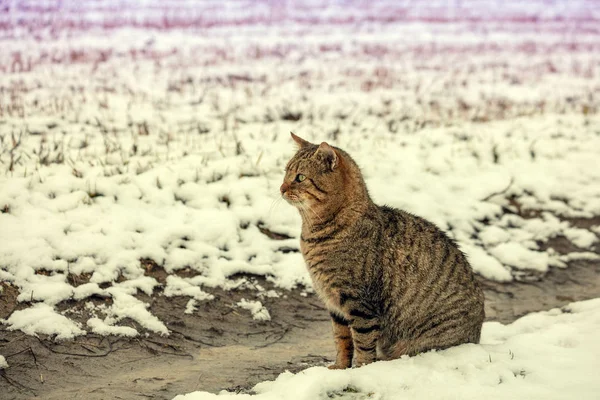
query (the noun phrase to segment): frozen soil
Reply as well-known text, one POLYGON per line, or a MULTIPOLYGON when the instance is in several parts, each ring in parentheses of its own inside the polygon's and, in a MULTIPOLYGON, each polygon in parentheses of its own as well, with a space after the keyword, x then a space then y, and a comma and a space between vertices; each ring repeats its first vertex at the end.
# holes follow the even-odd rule
MULTIPOLYGON (((158 290, 153 296, 139 295, 140 299, 150 304, 151 312, 165 322, 172 334, 168 337, 151 334, 135 338, 103 337, 91 334, 72 341, 55 342, 49 337, 34 337, 0 328, 0 353, 6 357, 10 367, 0 371, 0 399, 6 399, 78 399, 170 399, 179 394, 199 390, 217 392, 223 389, 244 391, 261 381, 272 379, 285 370, 298 371, 310 366, 327 364, 333 360, 334 352, 328 315, 316 296, 301 290, 283 291, 280 298, 261 298, 271 315, 271 322, 254 321, 248 312, 234 306, 242 298, 253 299, 257 292, 248 287, 242 290, 207 289, 215 296, 214 300, 201 303, 193 314, 184 314, 188 297, 164 297, 158 290)), ((600 297, 600 261, 579 260, 570 262, 567 269, 553 268, 539 281, 501 283, 480 279, 485 289, 487 319, 508 323, 528 313, 562 306, 574 301, 600 297)), ((0 319, 22 306, 16 303, 17 290, 3 283, 3 295, 0 299, 0 319)), ((545 245, 563 254, 574 251, 573 245, 563 237, 556 237, 545 245)), ((143 261, 149 275, 164 283, 167 273, 154 263, 143 261)), ((569 220, 573 225, 585 228, 600 224, 600 217, 589 219, 569 220)), ((273 286, 262 276, 253 276, 248 279, 270 290, 273 286)), ((80 310, 82 320, 87 317, 83 304, 64 304, 65 309, 80 310)), ((179 272, 183 277, 193 272, 185 269, 179 272)), ((98 298, 94 302, 110 302, 110 299, 98 298)), ((131 326, 143 331, 131 321, 131 326)), ((600 253, 598 247, 590 250, 600 253)))

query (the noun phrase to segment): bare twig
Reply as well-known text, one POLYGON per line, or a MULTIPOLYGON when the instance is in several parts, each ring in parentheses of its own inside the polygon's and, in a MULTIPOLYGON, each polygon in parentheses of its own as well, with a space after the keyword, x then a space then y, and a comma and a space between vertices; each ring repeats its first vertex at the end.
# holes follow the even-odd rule
POLYGON ((286 327, 282 332, 280 332, 275 339, 271 341, 264 344, 255 346, 255 348, 265 348, 277 343, 283 339, 283 338, 291 329, 290 327, 286 327))
POLYGON ((48 350, 56 354, 60 354, 67 355, 85 357, 104 357, 115 351, 113 348, 113 343, 109 341, 108 344, 108 348, 105 352, 101 353, 86 354, 82 353, 63 352, 54 349, 47 344, 46 344, 44 340, 38 338, 38 341, 48 350))
POLYGON ((514 177, 511 176, 510 180, 508 184, 503 190, 496 192, 494 192, 487 196, 483 199, 480 201, 488 201, 493 197, 502 194, 506 193, 510 187, 511 187, 514 182, 514 177))
POLYGON ((33 389, 18 382, 11 378, 10 378, 6 375, 6 371, 4 369, 0 370, 0 376, 6 380, 10 385, 14 387, 21 392, 25 390, 29 391, 33 393, 33 389))
POLYGON ((188 335, 182 332, 170 328, 171 332, 178 334, 185 338, 185 339, 212 347, 222 347, 222 345, 219 345, 211 343, 206 342, 201 339, 196 338, 188 335))
POLYGON ((22 140, 23 132, 21 131, 18 136, 18 138, 16 138, 14 132, 11 133, 12 146, 9 152, 10 158, 10 162, 8 170, 12 173, 14 169, 14 165, 19 162, 21 157, 19 155, 15 160, 15 152, 17 149, 21 144, 22 140))
MULTIPOLYGON (((22 339, 28 336, 25 334, 23 334, 19 336, 8 341, 8 339, 4 344, 3 342, 2 346, 6 346, 14 342, 22 339)), ((4 340, 3 338, 2 340, 4 340)))
POLYGON ((177 348, 177 346, 168 343, 160 342, 148 339, 143 339, 138 341, 151 352, 183 357, 188 357, 193 360, 193 356, 189 353, 183 351, 177 348), (147 342, 153 344, 157 346, 168 347, 175 351, 167 351, 160 349, 158 349, 148 346, 147 342))
POLYGON ((27 348, 9 355, 6 355, 5 358, 9 358, 26 352, 30 352, 30 354, 32 354, 35 363, 37 364, 37 360, 31 348, 32 347, 27 347, 27 348))

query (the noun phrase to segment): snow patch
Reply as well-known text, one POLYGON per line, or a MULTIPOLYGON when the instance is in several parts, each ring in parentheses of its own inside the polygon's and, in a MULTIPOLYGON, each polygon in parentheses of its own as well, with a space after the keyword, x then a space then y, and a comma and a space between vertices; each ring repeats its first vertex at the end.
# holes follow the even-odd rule
POLYGON ((549 264, 549 257, 547 253, 538 251, 529 250, 519 243, 512 242, 510 243, 503 243, 489 249, 490 254, 496 258, 501 262, 512 267, 525 270, 530 269, 540 271, 546 271, 549 264))
POLYGON ((56 312, 52 306, 42 303, 38 303, 26 309, 20 310, 13 312, 9 318, 5 320, 0 320, 1 323, 8 325, 8 330, 20 330, 29 335, 37 336, 37 334, 56 335, 56 340, 72 339, 77 336, 86 334, 79 324, 56 312))
POLYGON ((197 306, 197 300, 194 298, 192 298, 186 303, 186 307, 184 311, 184 314, 193 314, 197 309, 196 304, 197 306))
POLYGON ((570 304, 561 310, 557 309, 528 315, 508 325, 492 322, 484 323, 480 345, 467 344, 440 351, 432 351, 412 357, 405 356, 398 360, 377 362, 360 368, 341 370, 329 370, 323 367, 312 367, 295 374, 284 372, 277 379, 257 384, 253 389, 253 395, 222 391, 219 395, 203 392, 196 392, 178 396, 174 400, 244 399, 269 400, 307 400, 333 398, 362 399, 447 399, 478 400, 482 398, 513 400, 515 396, 532 400, 563 400, 567 393, 569 398, 594 399, 600 391, 600 382, 594 373, 600 366, 597 355, 600 351, 600 343, 597 339, 597 333, 600 328, 600 299, 570 304), (452 388, 449 396, 448 387, 452 388))
POLYGON ((189 278, 183 278, 173 275, 169 275, 166 280, 166 286, 164 290, 164 295, 168 297, 177 296, 189 296, 198 301, 210 300, 214 299, 214 296, 205 292, 201 290, 199 286, 192 283, 189 278))
POLYGON ((600 259, 600 255, 596 253, 588 252, 575 252, 563 255, 562 254, 559 258, 562 262, 567 262, 579 260, 587 260, 589 261, 594 260, 598 260, 600 259))
POLYGON ((239 307, 250 311, 254 320, 263 321, 270 321, 271 319, 269 311, 264 307, 260 301, 250 301, 242 298, 238 303, 236 303, 239 307))
MULTIPOLYGON (((108 324, 106 321, 96 317, 92 317, 87 321, 87 325, 91 330, 91 332, 101 335, 112 335, 130 337, 134 337, 138 335, 137 330, 133 328, 124 326, 117 326, 108 324)), ((112 322, 115 320, 108 319, 112 322)))
POLYGON ((594 233, 587 230, 576 228, 568 228, 563 231, 564 235, 574 244, 578 247, 582 249, 587 249, 591 247, 595 243, 598 241, 598 237, 594 233))
POLYGON ((469 262, 475 271, 480 271, 480 274, 486 278, 499 281, 510 281, 513 279, 510 271, 506 268, 495 258, 490 255, 480 247, 468 244, 464 244, 460 246, 462 251, 465 253, 469 262))
POLYGON ((165 335, 168 335, 168 330, 164 324, 155 316, 147 310, 148 304, 144 303, 130 294, 118 287, 114 286, 106 290, 113 296, 113 304, 106 309, 107 317, 104 321, 107 325, 113 325, 125 318, 129 318, 135 321, 147 330, 165 335))

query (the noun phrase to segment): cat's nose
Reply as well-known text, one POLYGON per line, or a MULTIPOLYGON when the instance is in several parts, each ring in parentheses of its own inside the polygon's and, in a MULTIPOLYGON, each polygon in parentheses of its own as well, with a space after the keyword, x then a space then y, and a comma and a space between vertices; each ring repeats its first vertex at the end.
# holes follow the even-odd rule
POLYGON ((282 195, 286 193, 285 192, 289 189, 289 184, 284 182, 281 186, 280 189, 280 191, 282 195))

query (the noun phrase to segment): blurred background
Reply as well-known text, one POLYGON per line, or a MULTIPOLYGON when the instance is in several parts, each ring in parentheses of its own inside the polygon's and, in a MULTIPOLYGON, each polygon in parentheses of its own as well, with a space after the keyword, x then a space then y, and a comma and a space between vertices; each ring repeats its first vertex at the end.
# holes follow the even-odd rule
MULTIPOLYGON (((0 117, 42 111, 48 113, 68 108, 85 108, 81 103, 109 110, 144 100, 156 103, 169 103, 175 93, 190 101, 206 99, 221 111, 242 108, 249 95, 260 96, 260 109, 252 108, 266 120, 314 118, 337 118, 341 130, 355 107, 376 111, 389 106, 399 121, 410 120, 410 129, 457 120, 483 121, 549 112, 597 113, 599 24, 600 3, 591 0, 471 1, 189 1, 43 1, 5 0, 0 5, 2 93, 0 99, 0 117), (343 115, 325 115, 333 97, 346 106, 343 115), (119 101, 107 102, 103 95, 108 92, 119 94, 119 101), (34 85, 27 73, 44 73, 34 85)), ((402 129, 402 123, 387 120, 389 130, 402 129)))

